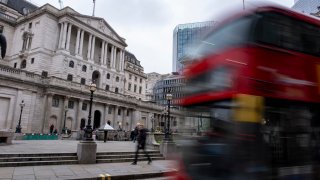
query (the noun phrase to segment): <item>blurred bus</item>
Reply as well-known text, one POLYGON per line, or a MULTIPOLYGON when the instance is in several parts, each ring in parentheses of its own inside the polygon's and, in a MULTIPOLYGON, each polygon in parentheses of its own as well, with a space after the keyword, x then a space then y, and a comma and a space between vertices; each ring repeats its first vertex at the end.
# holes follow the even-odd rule
POLYGON ((178 179, 278 179, 320 179, 316 173, 319 161, 320 125, 320 20, 286 8, 272 5, 264 5, 241 12, 234 13, 204 38, 197 48, 194 57, 195 61, 186 70, 184 74, 187 81, 185 96, 182 100, 182 104, 191 112, 208 115, 210 120, 210 129, 204 137, 183 148, 180 175, 178 179))

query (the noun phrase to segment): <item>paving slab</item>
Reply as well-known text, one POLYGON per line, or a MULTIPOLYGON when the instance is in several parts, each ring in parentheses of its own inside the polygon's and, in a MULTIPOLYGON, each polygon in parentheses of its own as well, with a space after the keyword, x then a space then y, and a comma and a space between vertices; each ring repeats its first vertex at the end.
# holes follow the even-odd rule
MULTIPOLYGON (((80 141, 72 140, 14 140, 11 145, 0 146, 0 154, 25 154, 46 153, 77 153, 77 146, 80 141)), ((108 141, 105 143, 102 141, 95 141, 97 144, 97 152, 131 152, 135 151, 136 144, 131 141, 108 141)))
POLYGON ((80 165, 82 164, 72 165, 52 165, 44 166, 22 167, 4 168, 0 168, 1 176, 1 180, 6 179, 18 179, 16 180, 25 179, 41 179, 52 180, 75 179, 96 179, 100 177, 100 179, 107 174, 115 179, 119 179, 144 178, 144 176, 151 176, 158 175, 165 172, 171 172, 176 171, 175 169, 176 165, 175 161, 165 160, 153 161, 149 166, 146 161, 138 161, 138 165, 131 165, 131 163, 116 163, 96 164, 80 165))
MULTIPOLYGON (((138 165, 131 165, 131 162, 115 163, 84 164, 62 165, 31 166, 25 167, 6 167, 0 168, 0 180, 9 179, 31 179, 52 180, 75 179, 101 179, 107 175, 113 177, 112 179, 135 179, 149 177, 156 177, 162 175, 166 172, 175 172, 176 161, 164 160, 156 160, 158 161, 153 161, 151 165, 147 165, 147 161, 138 161, 138 165)), ((19 154, 52 153, 76 153, 79 141, 69 140, 27 140, 23 141, 13 141, 12 145, 0 146, 0 154, 19 154)), ((130 141, 123 142, 115 141, 109 141, 105 143, 103 142, 97 141, 97 152, 135 152, 136 144, 130 141)))

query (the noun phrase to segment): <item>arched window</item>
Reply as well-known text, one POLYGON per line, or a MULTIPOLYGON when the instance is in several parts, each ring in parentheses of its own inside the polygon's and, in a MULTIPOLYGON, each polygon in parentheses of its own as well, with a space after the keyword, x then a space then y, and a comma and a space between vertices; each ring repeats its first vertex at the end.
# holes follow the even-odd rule
POLYGON ((23 60, 20 67, 22 69, 26 68, 26 60, 23 60))
POLYGON ((105 90, 108 91, 109 91, 109 85, 106 85, 105 90))
POLYGON ((119 89, 117 88, 115 88, 115 93, 118 93, 119 91, 119 89))
POLYGON ((107 79, 110 79, 110 74, 108 73, 107 75, 107 79))
POLYGON ((69 62, 69 67, 74 68, 74 62, 72 61, 69 62))
POLYGON ((119 82, 119 77, 117 76, 116 78, 116 82, 119 82))
POLYGON ((87 68, 87 66, 85 65, 82 66, 82 71, 85 72, 86 72, 87 68))
POLYGON ((73 75, 69 74, 68 73, 67 79, 68 81, 72 81, 73 79, 73 75))

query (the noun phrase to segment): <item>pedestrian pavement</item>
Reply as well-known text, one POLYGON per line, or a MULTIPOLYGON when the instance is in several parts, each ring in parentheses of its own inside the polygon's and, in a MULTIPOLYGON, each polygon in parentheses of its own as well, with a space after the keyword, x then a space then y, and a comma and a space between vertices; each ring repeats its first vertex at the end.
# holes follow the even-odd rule
MULTIPOLYGON (((107 179, 111 177, 112 180, 117 179, 135 179, 152 178, 161 176, 167 174, 167 172, 176 172, 176 162, 171 160, 157 160, 148 165, 146 161, 138 161, 138 165, 131 165, 131 162, 117 163, 82 164, 68 165, 55 165, 37 166, 15 167, 4 167, 0 168, 0 180, 18 179, 25 180, 51 180, 74 179, 107 179)), ((52 153, 77 153, 77 145, 80 141, 70 140, 21 140, 19 141, 13 141, 13 145, 0 145, 0 154, 19 154, 52 153)), ((108 141, 105 143, 101 141, 96 141, 97 145, 97 152, 135 152, 136 144, 130 141, 108 141)))
POLYGON ((104 179, 108 180, 108 178, 113 180, 116 179, 141 179, 147 177, 157 177, 162 175, 166 175, 166 173, 176 171, 175 166, 175 162, 168 160, 161 160, 157 161, 153 161, 149 166, 146 161, 138 161, 138 165, 131 165, 131 162, 125 163, 114 163, 98 164, 94 164, 60 165, 37 166, 17 167, 8 167, 0 168, 0 180, 54 180, 77 179, 104 179))
MULTIPOLYGON (((77 145, 80 141, 72 140, 14 140, 12 145, 4 145, 0 146, 0 154, 14 154, 45 153, 77 153, 77 145)), ((136 144, 131 141, 108 141, 105 143, 102 141, 95 141, 97 144, 97 152, 131 152, 135 151, 136 144)))

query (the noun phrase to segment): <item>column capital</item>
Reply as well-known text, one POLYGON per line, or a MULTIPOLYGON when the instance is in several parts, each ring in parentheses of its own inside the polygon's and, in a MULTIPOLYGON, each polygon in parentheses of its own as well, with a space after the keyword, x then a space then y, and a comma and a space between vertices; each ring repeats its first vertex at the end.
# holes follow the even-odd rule
POLYGON ((51 92, 47 92, 46 95, 49 96, 54 96, 55 94, 51 92))

